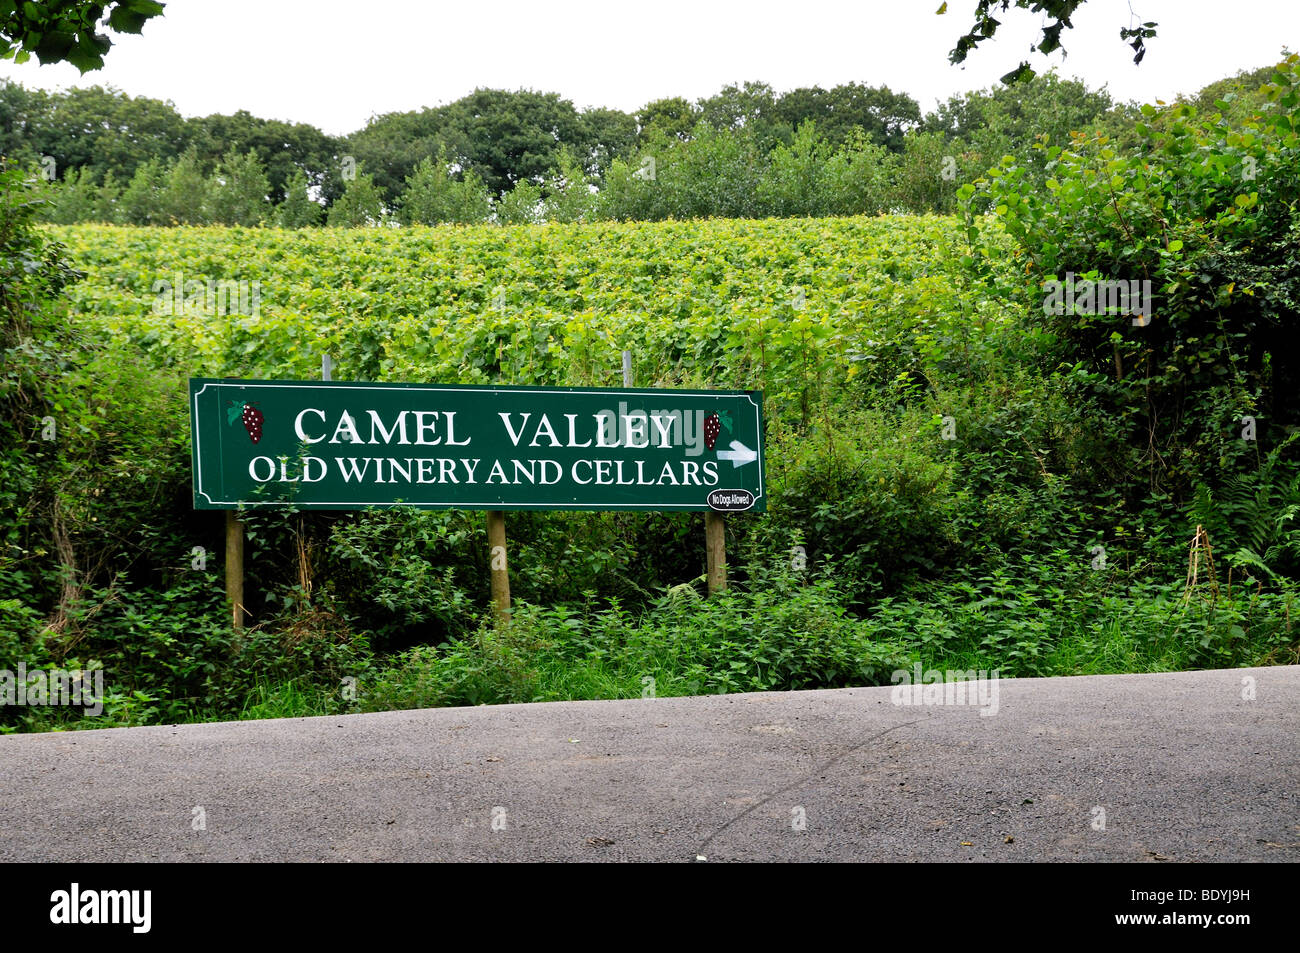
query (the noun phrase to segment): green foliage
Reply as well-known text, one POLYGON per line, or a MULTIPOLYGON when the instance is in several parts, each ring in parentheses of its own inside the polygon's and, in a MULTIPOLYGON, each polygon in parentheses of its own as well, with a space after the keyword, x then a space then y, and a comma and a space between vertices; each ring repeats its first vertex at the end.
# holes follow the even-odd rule
POLYGON ((583 611, 518 604, 507 631, 493 631, 486 622, 472 637, 437 648, 416 648, 376 674, 363 691, 362 705, 365 710, 463 704, 522 702, 594 697, 642 697, 883 684, 903 658, 894 645, 876 640, 870 627, 846 614, 842 593, 833 578, 807 579, 781 560, 769 565, 751 565, 748 586, 705 601, 691 588, 669 590, 637 617, 617 602, 583 611))
POLYGON ((595 217, 597 199, 587 175, 581 165, 566 148, 560 151, 556 166, 547 177, 545 184, 545 220, 562 223, 573 223, 589 221, 595 217))
POLYGON ((1188 509, 1191 520, 1206 530, 1224 562, 1240 572, 1258 575, 1274 583, 1300 576, 1300 479, 1300 464, 1283 459, 1283 454, 1300 436, 1293 434, 1269 452, 1257 469, 1228 477, 1217 490, 1204 482, 1199 483, 1188 509))
POLYGON ((137 225, 155 225, 170 224, 172 219, 164 210, 163 194, 166 187, 166 172, 161 161, 157 159, 151 159, 138 166, 123 192, 119 203, 120 219, 124 224, 137 225))
POLYGON ((1075 80, 1061 80, 1054 71, 1027 80, 952 97, 925 118, 924 130, 939 133, 948 139, 947 154, 955 156, 957 183, 971 181, 986 170, 999 165, 1004 155, 1013 155, 1026 171, 1026 180, 1035 191, 1045 188, 1048 161, 1045 149, 1035 146, 1068 146, 1072 133, 1100 130, 1112 135, 1128 135, 1133 119, 1111 112, 1115 103, 1104 90, 1094 91, 1075 80))
MULTIPOLYGON (((1042 285, 1041 305, 1029 318, 1055 341, 1047 356, 1089 384, 1088 392, 1112 415, 1127 422, 1130 453, 1118 463, 1121 479, 1140 478, 1150 491, 1186 493, 1199 476, 1215 483, 1241 453, 1224 451, 1228 421, 1257 413, 1268 422, 1261 439, 1273 443, 1280 429, 1300 424, 1295 364, 1278 358, 1294 335, 1300 291, 1296 253, 1300 231, 1300 58, 1293 56, 1279 66, 1261 96, 1266 107, 1233 125, 1219 112, 1201 117, 1189 104, 1143 108, 1136 153, 1120 152, 1105 134, 1076 135, 1069 148, 1046 148, 1050 177, 1043 192, 1033 188, 1029 169, 1010 157, 978 183, 961 186, 972 238, 980 231, 973 209, 986 201, 1016 243, 1028 275, 1042 285), (1072 306, 1047 290, 1073 279, 1093 289, 1095 282, 1149 282, 1153 307, 1145 317, 1086 298, 1072 306)), ((1128 492, 1143 492, 1134 480, 1128 492)))
POLYGON ((1289 621, 1294 595, 1286 593, 1241 592, 1212 601, 1186 599, 1181 580, 1168 583, 1134 579, 1123 572, 1094 570, 1069 551, 1057 550, 1047 554, 989 566, 972 577, 881 600, 866 616, 878 639, 892 639, 926 668, 998 671, 1001 677, 1172 671, 1209 667, 1251 666, 1300 659, 1300 641, 1289 621))
POLYGON ((165 4, 151 0, 108 0, 104 2, 39 0, 0 0, 0 57, 23 64, 34 53, 42 64, 68 62, 82 73, 101 68, 113 41, 106 33, 97 32, 102 27, 117 33, 140 34, 148 19, 162 14, 165 4))
POLYGON ((859 138, 891 153, 901 152, 904 132, 921 121, 921 111, 916 101, 906 94, 892 92, 888 86, 870 87, 856 83, 846 83, 827 90, 816 87, 795 89, 781 94, 775 103, 774 114, 791 130, 797 130, 803 123, 814 122, 832 149, 838 149, 859 138))
POLYGON ((922 412, 912 411, 904 414, 860 413, 824 423, 803 440, 777 433, 769 436, 769 456, 778 455, 783 462, 771 504, 770 539, 803 537, 809 560, 830 562, 841 572, 852 595, 862 602, 895 588, 950 559, 956 540, 950 528, 953 515, 952 466, 939 458, 941 445, 922 412))
POLYGON ((458 179, 452 173, 444 152, 439 154, 437 164, 427 159, 423 160, 407 179, 399 204, 399 218, 405 224, 435 225, 441 223, 475 224, 486 221, 491 213, 491 204, 488 193, 477 174, 471 170, 458 179))
POLYGON ((326 589, 334 605, 347 616, 363 621, 374 634, 376 648, 386 647, 387 640, 436 642, 471 628, 482 598, 482 566, 476 566, 472 554, 481 549, 481 522, 468 513, 389 510, 369 513, 352 521, 338 522, 330 533, 326 566, 330 580, 326 589))
MULTIPOLYGON (((256 188, 250 188, 250 200, 266 193, 272 202, 281 203, 287 196, 290 182, 298 172, 304 172, 312 185, 322 185, 330 172, 338 169, 339 141, 308 124, 261 119, 241 110, 232 115, 218 114, 184 120, 180 135, 189 146, 196 151, 204 168, 211 169, 222 163, 226 156, 257 157, 270 189, 265 193, 256 188)), ((256 172, 250 169, 250 174, 256 179, 256 172)))
POLYGON ((285 186, 285 198, 277 211, 278 224, 285 228, 299 228, 319 225, 324 214, 321 205, 311 199, 308 193, 308 182, 305 173, 297 168, 285 186))
MULTIPOLYGON (((951 63, 956 64, 964 62, 968 54, 981 43, 993 37, 1002 23, 992 15, 999 9, 1004 13, 1012 6, 1041 16, 1041 38, 1034 48, 1046 55, 1062 48, 1061 37, 1064 30, 1073 27, 1072 16, 1087 0, 977 0, 973 24, 970 30, 959 38, 949 57, 951 63)), ((1145 54, 1145 40, 1155 37, 1156 22, 1146 22, 1134 27, 1130 20, 1130 25, 1120 28, 1120 37, 1135 51, 1134 64, 1140 64, 1145 54)), ((1002 77, 1002 83, 1012 83, 1032 79, 1035 74, 1027 61, 1022 61, 1019 66, 1002 77)), ((936 12, 941 15, 947 12, 948 3, 944 1, 936 12)))
POLYGON ((348 181, 343 193, 330 208, 327 221, 330 226, 359 227, 370 227, 380 225, 385 218, 385 209, 380 191, 370 175, 358 169, 354 178, 348 181))
POLYGON ((700 108, 683 97, 670 97, 649 102, 636 113, 635 117, 639 130, 638 140, 640 144, 677 140, 682 141, 689 140, 700 117, 700 108))
MULTIPOLYGON (((1036 167, 1016 154, 984 184, 963 191, 971 219, 928 216, 318 230, 52 227, 23 238, 62 239, 88 278, 67 292, 72 319, 59 318, 49 293, 30 300, 44 334, 10 332, 13 373, 0 452, 4 571, 0 573, 1 648, 40 663, 76 658, 118 672, 116 716, 126 721, 347 710, 340 680, 357 678, 363 707, 640 696, 651 678, 658 694, 882 683, 913 660, 1026 674, 1154 670, 1292 660, 1294 469, 1280 451, 1293 365, 1275 344, 1245 352, 1228 388, 1188 391, 1207 425, 1156 432, 1159 459, 1178 462, 1185 486, 1131 481, 1152 446, 1143 403, 1190 371, 1143 365, 1141 350, 1120 350, 1125 373, 1112 381, 1113 328, 1097 315, 1043 315, 1039 276, 1102 271, 1100 262, 1129 253, 1107 216, 1094 163, 1044 151, 1036 167), (326 351, 349 379, 616 385, 622 348, 634 350, 636 382, 649 386, 762 388, 766 397, 769 512, 729 518, 732 595, 704 600, 698 520, 675 514, 526 513, 509 517, 515 618, 503 633, 486 628, 486 551, 479 517, 441 512, 259 513, 247 519, 249 632, 230 632, 219 590, 220 523, 190 510, 184 377, 314 378, 326 351), (154 313, 150 288, 179 271, 204 280, 258 279, 264 292, 257 314, 154 313), (1184 594, 1191 477, 1205 483, 1217 558, 1256 577, 1252 591, 1200 584, 1184 594), (1263 465, 1236 433, 1246 412, 1260 416, 1263 465), (63 444, 40 442, 36 423, 57 403, 63 444), (194 545, 213 553, 210 570, 187 568, 194 545), (1016 176, 1036 213, 1005 190, 1016 176), (1047 196, 1030 187, 1039 172, 1057 183, 1047 196), (1218 478, 1258 470, 1249 487, 1218 478)), ((681 217, 858 212, 948 200, 981 160, 980 150, 939 130, 900 138, 901 157, 861 131, 833 149, 807 124, 768 154, 748 122, 768 107, 756 86, 713 106, 747 118, 737 126, 691 125, 685 138, 652 129, 642 150, 597 173, 577 147, 517 182, 495 208, 497 220, 529 221, 545 198, 554 217, 583 219, 590 183, 603 185, 597 215, 681 217)), ((1207 235, 1200 267, 1230 271, 1260 310, 1254 334, 1291 320, 1290 144, 1266 109, 1248 154, 1260 161, 1260 206, 1208 224, 1188 164, 1165 155, 1172 174, 1140 235, 1151 262, 1187 261, 1188 236, 1207 235), (1256 216, 1255 245, 1236 230, 1239 216, 1256 216), (1161 222, 1181 234, 1156 247, 1161 222)), ((380 188, 360 178, 367 201, 336 201, 334 224, 383 222, 380 188)), ((1173 354, 1185 356, 1205 315, 1188 294, 1173 354)), ((1178 137, 1174 114, 1145 123, 1154 136, 1178 137)))
POLYGON ((800 125, 790 146, 780 144, 770 154, 767 167, 756 188, 756 197, 765 211, 777 217, 820 216, 832 211, 828 202, 828 146, 818 138, 814 122, 800 125))
POLYGON ((505 225, 513 225, 536 224, 541 222, 545 213, 542 189, 537 185, 527 180, 521 180, 496 203, 494 208, 497 221, 505 225))
POLYGON ((60 224, 72 224, 82 222, 112 222, 116 215, 116 202, 120 192, 112 178, 100 185, 92 168, 72 169, 59 184, 48 187, 46 197, 48 204, 42 211, 41 217, 44 221, 60 224))
POLYGON ((829 214, 846 215, 874 215, 887 211, 890 205, 897 160, 886 148, 868 141, 863 133, 854 133, 829 158, 821 175, 825 195, 824 206, 829 214))
POLYGON ((904 147, 891 192, 891 210, 922 212, 929 210, 949 212, 954 211, 957 188, 958 168, 955 150, 943 135, 930 132, 911 131, 904 138, 904 147))
MULTIPOLYGON (((216 206, 216 190, 203 174, 196 155, 192 152, 187 152, 172 165, 157 196, 158 203, 157 212, 165 223, 198 225, 211 223, 218 212, 216 206)), ((138 224, 150 224, 150 222, 138 222, 138 224)))
POLYGON ((661 136, 651 140, 631 162, 615 161, 607 174, 605 188, 601 195, 602 217, 618 220, 652 220, 716 217, 743 218, 757 214, 756 191, 761 175, 761 153, 749 129, 720 130, 700 121, 687 142, 661 136))
MULTIPOLYGON (((1044 189, 1050 160, 1043 146, 1068 147, 1072 132, 1103 132, 1118 149, 1135 150, 1142 116, 1133 106, 1115 107, 1108 94, 1051 74, 952 98, 925 117, 910 96, 855 83, 778 92, 764 82, 733 84, 695 102, 678 97, 650 102, 634 116, 610 109, 578 110, 556 94, 482 89, 443 107, 380 116, 346 139, 335 139, 308 125, 261 119, 245 112, 185 119, 171 104, 94 87, 49 94, 0 80, 0 153, 22 161, 52 160, 61 180, 80 174, 77 189, 49 213, 52 221, 119 221, 141 224, 216 220, 253 225, 265 212, 263 200, 283 204, 300 172, 327 208, 341 199, 357 161, 370 173, 379 197, 354 195, 336 217, 336 224, 375 222, 375 208, 395 207, 422 162, 456 169, 456 183, 475 175, 495 203, 524 186, 495 218, 507 224, 532 224, 530 186, 543 186, 558 199, 549 216, 552 221, 637 220, 696 217, 876 213, 885 209, 951 212, 954 190, 1010 154, 1024 171, 1024 188, 1044 189), (254 178, 234 211, 159 207, 161 186, 141 181, 123 211, 116 208, 116 186, 92 203, 84 195, 87 171, 101 182, 127 183, 151 159, 168 170, 188 154, 207 177, 234 155, 243 163, 261 162, 267 190, 254 178), (562 185, 582 179, 602 193, 593 210, 585 190, 562 185), (667 167, 662 186, 646 159, 667 167), (815 124, 816 138, 799 129, 815 124)), ((1245 122, 1265 102, 1256 88, 1264 70, 1209 85, 1188 100, 1203 114, 1222 108, 1233 123, 1245 122)), ((473 190, 449 213, 440 198, 420 221, 481 221, 482 201, 473 190)), ((295 214, 315 215, 303 199, 295 199, 295 214)), ((421 191, 440 186, 439 180, 421 177, 421 191)), ((209 183, 223 192, 224 174, 209 183)), ((974 206, 984 212, 987 196, 980 195, 974 206)))
POLYGON ((270 184, 260 160, 252 153, 240 155, 232 150, 223 156, 212 177, 209 200, 212 222, 229 225, 255 226, 262 224, 271 213, 269 198, 270 184))

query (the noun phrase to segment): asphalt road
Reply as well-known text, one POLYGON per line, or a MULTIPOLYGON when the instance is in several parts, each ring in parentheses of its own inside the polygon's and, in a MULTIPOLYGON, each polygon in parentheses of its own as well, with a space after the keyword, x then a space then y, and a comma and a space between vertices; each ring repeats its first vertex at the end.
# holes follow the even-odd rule
POLYGON ((1000 680, 996 715, 970 705, 896 706, 889 688, 443 709, 317 718, 0 737, 0 861, 440 861, 445 860, 724 861, 1300 861, 1300 666, 1172 674, 1000 680))

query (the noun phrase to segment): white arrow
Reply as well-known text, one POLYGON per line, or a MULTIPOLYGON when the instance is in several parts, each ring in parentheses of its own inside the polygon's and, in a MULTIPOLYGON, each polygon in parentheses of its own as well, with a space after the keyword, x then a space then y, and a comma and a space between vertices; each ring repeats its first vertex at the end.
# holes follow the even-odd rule
POLYGON ((733 439, 730 443, 731 450, 718 450, 717 455, 720 460, 732 460, 734 469, 757 460, 759 454, 754 450, 750 449, 739 441, 733 439))

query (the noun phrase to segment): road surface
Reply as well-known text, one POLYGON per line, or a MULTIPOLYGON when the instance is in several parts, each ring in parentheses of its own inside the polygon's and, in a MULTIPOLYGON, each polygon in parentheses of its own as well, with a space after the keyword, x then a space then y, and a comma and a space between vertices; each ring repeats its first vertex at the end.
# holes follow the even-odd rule
POLYGON ((889 688, 439 709, 317 718, 0 736, 0 861, 729 861, 1300 861, 1300 666, 1170 674, 1000 680, 995 715, 973 705, 897 705, 889 688))

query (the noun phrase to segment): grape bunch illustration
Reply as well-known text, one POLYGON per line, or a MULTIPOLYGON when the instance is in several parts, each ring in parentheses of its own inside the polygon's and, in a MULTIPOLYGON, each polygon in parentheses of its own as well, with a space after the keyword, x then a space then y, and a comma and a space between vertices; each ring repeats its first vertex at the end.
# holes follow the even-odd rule
POLYGON ((703 434, 706 447, 710 450, 714 449, 721 430, 724 426, 729 432, 731 428, 731 421, 729 415, 725 413, 711 413, 705 419, 703 425, 703 434))
POLYGON ((241 420, 252 442, 256 445, 260 440, 263 432, 264 414, 256 407, 256 403, 233 400, 228 410, 228 425, 233 426, 236 420, 241 420))

